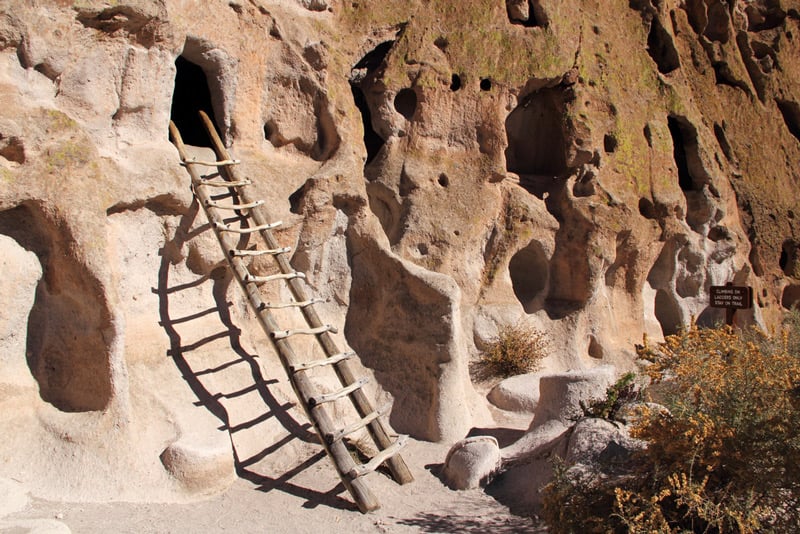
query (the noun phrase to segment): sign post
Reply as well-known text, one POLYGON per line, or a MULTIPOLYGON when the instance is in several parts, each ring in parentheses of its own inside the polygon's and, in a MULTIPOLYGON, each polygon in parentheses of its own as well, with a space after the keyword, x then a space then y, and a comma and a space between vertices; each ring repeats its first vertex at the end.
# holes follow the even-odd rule
POLYGON ((710 286, 710 306, 717 308, 726 308, 726 324, 732 326, 735 312, 738 309, 750 309, 753 305, 753 292, 752 287, 746 286, 734 286, 731 282, 723 286, 710 286))

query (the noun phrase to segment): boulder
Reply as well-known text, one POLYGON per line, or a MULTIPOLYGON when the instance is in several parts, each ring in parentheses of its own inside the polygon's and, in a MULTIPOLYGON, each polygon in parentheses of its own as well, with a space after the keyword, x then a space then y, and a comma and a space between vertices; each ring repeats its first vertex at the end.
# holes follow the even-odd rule
POLYGON ((446 482, 451 488, 459 490, 477 488, 499 469, 501 465, 501 455, 497 440, 491 436, 474 436, 460 441, 451 448, 445 461, 443 476, 446 482))
POLYGON ((495 386, 489 393, 487 398, 494 405, 500 409, 517 412, 526 412, 533 413, 539 400, 539 383, 540 375, 531 373, 511 377, 504 380, 495 386))
POLYGON ((553 419, 569 424, 582 417, 583 411, 580 404, 595 399, 604 398, 608 387, 614 383, 616 378, 616 372, 612 366, 602 366, 593 369, 560 373, 542 376, 540 380, 539 388, 540 394, 531 428, 553 419))

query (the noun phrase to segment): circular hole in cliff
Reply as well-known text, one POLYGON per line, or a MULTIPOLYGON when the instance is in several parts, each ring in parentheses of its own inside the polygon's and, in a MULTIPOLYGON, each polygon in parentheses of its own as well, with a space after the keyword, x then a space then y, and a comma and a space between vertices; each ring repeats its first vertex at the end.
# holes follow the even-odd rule
POLYGON ((102 285, 72 252, 80 249, 64 224, 50 220, 37 204, 25 204, 0 213, 0 232, 14 239, 25 249, 36 254, 43 271, 28 319, 28 330, 19 334, 27 337, 26 353, 28 366, 38 385, 41 398, 60 410, 68 412, 100 411, 106 408, 112 397, 112 388, 110 355, 115 336, 110 315, 102 285))
POLYGON ((638 205, 639 211, 642 216, 648 219, 657 219, 657 216, 654 204, 650 199, 645 198, 641 198, 638 205))
POLYGON ((441 173, 438 178, 437 181, 440 186, 445 187, 445 188, 449 186, 449 179, 447 175, 443 173, 441 173))
POLYGON ((509 262, 509 274, 511 278, 513 290, 517 298, 522 305, 526 313, 534 313, 538 308, 538 297, 543 294, 548 282, 548 259, 541 245, 534 241, 515 254, 509 262))
POLYGON ((415 91, 410 88, 404 88, 397 93, 394 99, 394 107, 397 112, 404 116, 407 120, 411 120, 413 117, 417 107, 417 96, 415 91))
POLYGON ((181 56, 175 60, 176 72, 170 119, 175 123, 185 144, 196 146, 211 147, 211 142, 198 112, 202 110, 208 115, 214 125, 218 125, 213 109, 211 93, 206 75, 202 67, 181 56))
POLYGON ((488 78, 484 78, 480 80, 480 84, 479 85, 481 90, 484 91, 490 91, 492 88, 492 81, 488 78))
POLYGON ((451 77, 451 79, 450 90, 454 92, 460 90, 462 86, 462 83, 461 78, 458 74, 454 73, 453 73, 451 77))

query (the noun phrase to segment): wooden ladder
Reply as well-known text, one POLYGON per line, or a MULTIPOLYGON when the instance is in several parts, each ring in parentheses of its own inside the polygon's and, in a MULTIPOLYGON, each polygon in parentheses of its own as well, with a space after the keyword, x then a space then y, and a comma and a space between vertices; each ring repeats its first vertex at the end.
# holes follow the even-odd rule
POLYGON ((272 341, 300 404, 319 435, 321 444, 332 461, 342 482, 351 494, 362 513, 378 509, 380 504, 365 482, 364 476, 385 463, 396 481, 401 484, 412 482, 413 476, 398 451, 407 443, 408 436, 399 436, 393 442, 382 419, 385 410, 375 410, 362 388, 368 381, 367 377, 357 378, 349 360, 355 353, 339 351, 331 333, 337 333, 334 327, 321 321, 314 307, 316 300, 309 297, 304 286, 305 273, 294 271, 288 259, 289 248, 280 246, 271 230, 282 223, 268 221, 260 207, 265 201, 252 199, 247 188, 252 182, 235 172, 238 161, 232 159, 207 115, 201 111, 200 115, 211 140, 217 161, 206 162, 188 158, 185 146, 176 125, 170 121, 170 132, 181 159, 191 177, 193 193, 206 215, 235 277, 266 334, 272 341), (356 463, 343 438, 363 428, 367 429, 379 452, 365 464, 356 463), (291 347, 290 338, 297 335, 314 335, 327 356, 322 359, 302 362, 291 347), (337 429, 325 406, 345 396, 350 399, 360 419, 342 428, 337 429), (323 366, 331 367, 343 387, 334 393, 320 394, 306 371, 323 366), (285 330, 279 327, 271 310, 290 308, 299 309, 309 328, 285 330), (263 301, 259 286, 274 282, 287 283, 294 301, 276 304, 263 301), (260 255, 272 255, 281 273, 268 276, 255 276, 248 271, 247 260, 260 255), (259 250, 241 250, 236 243, 243 234, 259 234, 266 247, 259 250), (225 213, 234 212, 247 221, 247 227, 225 223, 225 213), (231 202, 223 202, 211 191, 227 190, 231 202), (202 175, 197 168, 215 167, 218 172, 202 175))

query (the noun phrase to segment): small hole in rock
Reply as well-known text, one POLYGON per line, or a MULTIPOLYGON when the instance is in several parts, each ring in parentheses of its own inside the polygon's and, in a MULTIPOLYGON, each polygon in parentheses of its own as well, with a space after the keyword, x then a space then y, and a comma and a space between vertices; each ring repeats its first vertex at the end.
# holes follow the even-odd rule
POLYGON ((451 79, 450 90, 455 92, 462 88, 462 84, 461 79, 459 75, 455 73, 453 73, 451 77, 451 79))
POLYGON ((482 78, 480 82, 480 89, 483 91, 490 91, 492 87, 492 83, 490 79, 488 78, 482 78))
POLYGON ((414 90, 410 88, 404 88, 395 95, 394 104, 395 110, 402 115, 408 120, 411 120, 416 110, 417 104, 417 96, 414 90))
POLYGON ((657 216, 654 204, 650 199, 645 198, 641 198, 638 205, 640 214, 648 219, 657 219, 657 216))
POLYGON ((446 174, 443 173, 439 175, 438 180, 437 180, 440 186, 444 187, 448 187, 449 185, 449 179, 446 174))
POLYGON ((612 153, 616 151, 618 144, 616 137, 610 134, 606 134, 604 137, 604 149, 606 153, 612 153))

